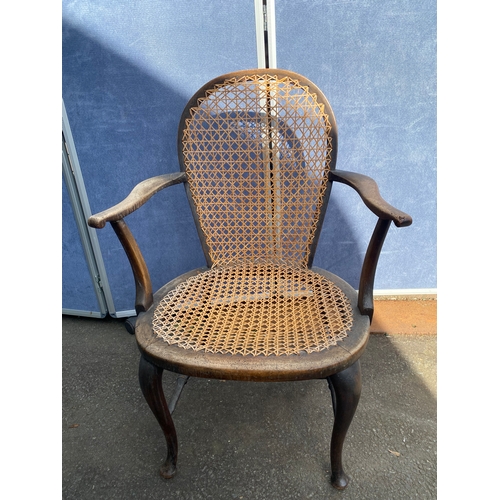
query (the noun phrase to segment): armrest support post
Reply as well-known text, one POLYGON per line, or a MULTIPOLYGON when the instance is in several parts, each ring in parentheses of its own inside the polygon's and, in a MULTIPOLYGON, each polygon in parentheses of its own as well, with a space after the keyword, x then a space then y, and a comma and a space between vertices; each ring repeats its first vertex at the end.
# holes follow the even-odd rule
POLYGON ((372 235, 363 263, 359 286, 358 299, 358 307, 361 313, 369 316, 371 323, 374 311, 373 294, 373 290, 375 274, 378 261, 383 244, 392 220, 379 218, 372 235))
POLYGON ((133 272, 136 288, 135 310, 138 314, 149 309, 153 302, 153 295, 150 275, 142 254, 133 235, 124 220, 119 220, 110 222, 125 251, 130 263, 133 272))

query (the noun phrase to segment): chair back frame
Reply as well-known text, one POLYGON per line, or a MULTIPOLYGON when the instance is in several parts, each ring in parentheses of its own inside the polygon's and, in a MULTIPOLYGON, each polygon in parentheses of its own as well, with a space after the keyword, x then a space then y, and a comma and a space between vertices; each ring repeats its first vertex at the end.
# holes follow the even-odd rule
MULTIPOLYGON (((242 151, 246 155, 252 154, 255 161, 256 154, 267 155, 267 159, 261 157, 259 162, 269 164, 269 174, 271 181, 271 196, 277 198, 279 186, 273 175, 277 177, 280 173, 273 170, 273 166, 282 160, 276 160, 278 154, 281 159, 288 154, 288 165, 294 162, 305 166, 305 170, 301 179, 301 173, 296 171, 289 175, 287 182, 291 186, 296 179, 297 190, 301 190, 300 185, 307 184, 311 171, 310 164, 317 170, 313 175, 321 177, 322 187, 316 191, 319 195, 317 200, 310 200, 312 209, 316 208, 313 220, 306 220, 303 231, 309 233, 307 244, 291 259, 311 268, 331 190, 331 183, 329 172, 335 170, 337 155, 338 141, 336 120, 332 109, 328 101, 320 89, 308 79, 296 73, 290 71, 277 69, 252 69, 225 74, 212 80, 199 89, 188 102, 181 116, 179 126, 177 143, 180 169, 188 175, 185 185, 188 198, 207 263, 209 267, 219 264, 221 252, 214 248, 214 244, 207 232, 207 221, 202 219, 204 215, 200 209, 200 197, 191 173, 204 167, 203 163, 211 164, 217 160, 219 164, 214 170, 220 169, 221 163, 230 163, 231 144, 222 144, 226 151, 222 151, 224 158, 220 158, 221 151, 212 151, 214 145, 204 144, 204 137, 216 137, 215 143, 221 148, 221 143, 219 139, 222 134, 236 133, 228 130, 233 125, 227 125, 229 117, 240 124, 239 137, 234 136, 234 143, 242 144, 241 137, 249 138, 249 126, 255 127, 255 121, 263 119, 279 126, 268 126, 269 134, 263 141, 264 146, 259 153, 242 151), (255 118, 257 114, 254 110, 239 110, 240 101, 231 94, 229 102, 233 109, 221 109, 219 103, 212 99, 227 86, 233 94, 238 85, 253 85, 262 95, 260 99, 255 99, 255 105, 262 116, 255 118), (312 117, 316 122, 306 130, 295 130, 283 132, 283 123, 287 121, 288 114, 283 120, 277 113, 276 109, 283 109, 283 104, 287 106, 287 99, 294 101, 295 108, 292 112, 298 115, 305 113, 304 120, 308 120, 307 109, 311 109, 310 103, 321 112, 320 118, 312 117), (284 98, 280 95, 276 98, 276 87, 279 93, 279 86, 292 86, 284 98), (273 145, 279 141, 287 144, 286 152, 273 145), (323 141, 323 147, 328 149, 326 157, 320 143, 316 151, 312 151, 314 144, 323 141), (198 116, 203 113, 201 120, 209 120, 213 118, 214 125, 205 125, 205 121, 201 124, 198 116), (195 146, 189 138, 193 136, 202 138, 195 146), (281 138, 275 139, 273 135, 278 128, 281 138), (300 147, 307 143, 309 133, 311 146, 300 147), (305 112, 299 107, 302 102, 306 103, 305 112), (205 131, 203 127, 211 129, 207 136, 203 135, 205 131), (199 111, 205 102, 207 110, 199 111), (322 134, 321 139, 310 134, 322 134), (197 118, 199 125, 192 125, 197 118), (321 119, 325 121, 326 127, 322 125, 321 119), (224 115, 225 123, 219 118, 224 115), (198 149, 205 149, 200 154, 198 149), (278 186, 273 193, 273 186, 278 186), (242 131, 241 123, 246 130, 242 131), (308 163, 308 156, 312 158, 308 163), (269 148, 265 147, 268 141, 269 148), (192 167, 192 163, 197 165, 192 167)), ((304 235, 294 236, 296 232, 300 232, 302 214, 297 214, 295 220, 291 222, 289 231, 290 235, 285 243, 300 248, 304 235), (298 244, 293 241, 294 237, 298 239, 298 244)), ((253 258, 256 253, 255 249, 247 250, 241 242, 240 259, 253 258)), ((221 171, 214 172, 214 179, 210 179, 210 173, 204 173, 207 183, 217 184, 216 174, 221 178, 221 171)), ((278 260, 282 257, 286 259, 289 252, 280 249, 273 254, 278 260)), ((262 229, 254 226, 252 230, 254 234, 261 231, 267 231, 264 226, 270 227, 270 223, 261 221, 262 229)), ((283 229, 284 234, 286 227, 282 220, 274 224, 274 231, 283 229)), ((224 221, 226 231, 228 223, 234 223, 234 215, 220 214, 214 214, 218 217, 233 217, 233 221, 224 221)), ((246 168, 252 161, 249 155, 243 162, 246 168)), ((265 201, 262 206, 256 207, 252 205, 251 209, 265 210, 265 201)), ((224 264, 232 259, 223 255, 222 260, 224 264)), ((294 194, 289 190, 287 199, 291 199, 294 194)), ((313 185, 318 181, 317 177, 308 184, 313 185)), ((241 150, 233 156, 241 158, 241 150)), ((212 191, 210 200, 217 198, 212 191)), ((262 242, 257 242, 254 246, 263 246, 262 242)), ((240 252, 235 248, 233 252, 236 256, 240 252)), ((306 123, 299 118, 299 125, 306 123)), ((254 194, 247 197, 259 198, 254 194)), ((245 190, 251 185, 246 183, 245 190)), ((207 217, 215 218, 213 214, 207 217)), ((240 178, 237 182, 245 181, 240 178)), ((275 245, 277 238, 273 238, 275 245)), ((219 204, 224 206, 224 201, 219 204)), ((284 217, 281 213, 278 217, 284 217)), ((281 241, 276 245, 282 245, 281 241)), ((306 122, 310 125, 310 120, 306 122)))

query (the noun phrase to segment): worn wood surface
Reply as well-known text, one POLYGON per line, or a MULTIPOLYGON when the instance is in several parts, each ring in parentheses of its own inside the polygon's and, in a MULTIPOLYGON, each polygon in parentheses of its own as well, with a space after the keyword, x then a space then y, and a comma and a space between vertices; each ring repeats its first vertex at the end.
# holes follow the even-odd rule
POLYGON ((156 418, 164 434, 167 446, 167 457, 160 469, 160 475, 166 479, 172 478, 176 471, 176 467, 178 448, 178 444, 176 432, 169 408, 165 399, 162 384, 162 376, 163 370, 141 357, 139 368, 139 381, 142 392, 149 406, 156 418))
POLYGON ((124 220, 119 220, 111 222, 112 226, 124 249, 130 263, 134 277, 136 290, 135 309, 137 313, 145 311, 152 305, 153 300, 152 285, 148 269, 142 254, 138 246, 136 241, 124 220))
POLYGON ((353 172, 336 170, 330 172, 330 180, 348 185, 356 190, 361 197, 366 206, 381 219, 387 219, 392 220, 397 227, 403 227, 411 225, 413 219, 409 215, 397 209, 384 200, 380 194, 377 184, 373 179, 365 175, 353 172))
POLYGON ((334 487, 339 490, 343 490, 348 486, 349 478, 344 472, 342 460, 342 452, 345 439, 356 410, 360 398, 362 385, 360 364, 358 360, 351 366, 339 373, 333 375, 327 378, 331 392, 334 410, 334 424, 332 434, 330 451, 331 465, 331 482, 334 487))
POLYGON ((369 316, 371 321, 374 313, 373 294, 373 289, 376 269, 381 250, 391 222, 389 219, 385 219, 379 218, 374 230, 365 255, 361 272, 359 285, 358 306, 361 313, 369 316))
POLYGON ((333 347, 316 353, 286 356, 249 356, 217 354, 181 348, 175 345, 170 345, 163 340, 155 336, 151 324, 154 309, 163 296, 185 279, 207 269, 201 268, 185 274, 167 284, 154 295, 154 302, 148 311, 139 315, 136 325, 136 337, 139 349, 145 358, 164 369, 190 376, 230 380, 259 381, 286 381, 325 378, 348 367, 360 357, 367 343, 369 336, 369 317, 361 315, 357 307, 357 293, 344 281, 328 272, 317 268, 312 270, 332 280, 340 287, 350 300, 353 311, 354 325, 348 336, 333 347))
POLYGON ((103 228, 107 222, 118 221, 136 210, 140 207, 155 194, 159 191, 169 186, 177 184, 186 181, 186 174, 182 172, 175 172, 177 173, 166 174, 147 179, 136 185, 131 192, 123 201, 108 209, 97 214, 93 215, 89 218, 88 223, 91 227, 98 228, 103 228))

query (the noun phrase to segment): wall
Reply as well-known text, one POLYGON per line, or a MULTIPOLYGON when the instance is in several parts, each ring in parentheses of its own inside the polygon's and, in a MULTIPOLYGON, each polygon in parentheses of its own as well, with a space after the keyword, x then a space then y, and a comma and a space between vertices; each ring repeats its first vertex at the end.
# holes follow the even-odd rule
MULTIPOLYGON (((383 195, 389 202, 412 215, 415 223, 409 228, 390 228, 375 281, 376 289, 426 289, 436 287, 436 79, 435 60, 436 38, 436 2, 411 3, 406 1, 276 1, 277 62, 279 67, 302 73, 323 89, 336 114, 339 130, 339 156, 337 168, 365 173, 376 179, 383 195)), ((154 175, 177 171, 176 133, 180 114, 189 97, 205 82, 222 73, 256 66, 254 1, 191 0, 183 2, 145 0, 138 2, 99 0, 63 0, 63 96, 92 212, 98 212, 123 199, 137 182, 154 175)), ((127 220, 143 251, 156 288, 184 271, 205 264, 182 186, 174 186, 156 196, 127 220)), ((376 220, 348 187, 335 185, 315 264, 337 273, 357 288, 360 262, 376 220)), ((110 226, 97 232, 117 312, 133 309, 134 292, 131 272, 123 251, 110 226)))
MULTIPOLYGON (((339 132, 338 169, 360 172, 375 178, 386 201, 413 216, 413 226, 401 229, 391 226, 377 269, 375 287, 379 289, 420 289, 436 288, 436 2, 432 0, 416 2, 405 0, 308 0, 289 2, 276 0, 277 59, 279 66, 306 75, 320 87, 330 101, 336 115, 339 132)), ((343 268, 342 262, 358 261, 369 240, 373 224, 358 196, 345 186, 334 185, 329 221, 322 234, 323 245, 318 251, 316 263, 328 269, 343 268), (335 221, 334 210, 340 210, 339 220, 335 221)), ((348 282, 356 283, 359 277, 346 269, 348 282)))

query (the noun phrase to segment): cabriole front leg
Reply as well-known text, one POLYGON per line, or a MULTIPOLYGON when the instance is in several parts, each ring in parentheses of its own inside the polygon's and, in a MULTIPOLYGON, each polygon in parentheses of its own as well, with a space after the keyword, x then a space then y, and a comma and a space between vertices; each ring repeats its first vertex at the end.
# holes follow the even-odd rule
POLYGON ((334 411, 334 423, 331 442, 331 469, 332 473, 331 480, 333 486, 337 489, 342 490, 346 488, 349 480, 343 469, 342 462, 342 451, 345 438, 349 427, 354 416, 361 392, 361 373, 359 360, 352 365, 341 372, 327 378, 332 396, 334 411))
POLYGON ((167 479, 172 477, 176 473, 177 452, 178 448, 176 432, 172 418, 165 399, 162 384, 162 377, 163 369, 156 366, 141 356, 139 368, 139 378, 141 390, 148 404, 160 425, 165 437, 167 446, 167 457, 164 463, 160 469, 161 476, 167 479))

